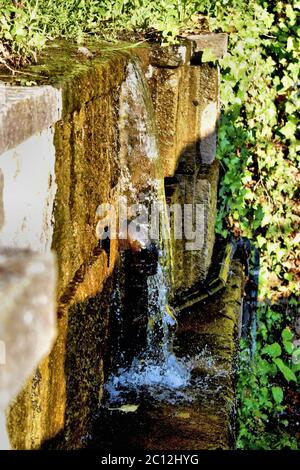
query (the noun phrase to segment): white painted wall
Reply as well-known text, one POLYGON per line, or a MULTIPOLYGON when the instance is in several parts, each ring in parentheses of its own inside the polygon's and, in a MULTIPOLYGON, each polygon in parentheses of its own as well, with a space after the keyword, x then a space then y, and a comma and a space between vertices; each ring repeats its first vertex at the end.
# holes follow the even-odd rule
POLYGON ((50 250, 53 231, 52 219, 53 205, 56 191, 55 174, 55 149, 53 141, 54 130, 50 127, 38 134, 34 135, 13 149, 7 151, 0 156, 0 170, 3 176, 3 194, 4 222, 0 232, 0 246, 24 248, 30 248, 35 251, 44 252, 50 250))

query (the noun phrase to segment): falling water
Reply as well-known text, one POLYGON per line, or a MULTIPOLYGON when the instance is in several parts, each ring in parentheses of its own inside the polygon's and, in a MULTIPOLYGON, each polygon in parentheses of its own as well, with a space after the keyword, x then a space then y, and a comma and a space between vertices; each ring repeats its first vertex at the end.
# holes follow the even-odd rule
MULTIPOLYGON (((162 209, 160 217, 160 239, 155 242, 159 250, 159 254, 156 273, 151 275, 147 279, 148 320, 146 348, 135 357, 129 367, 122 365, 123 356, 122 351, 118 352, 119 369, 111 378, 106 387, 109 393, 110 401, 117 400, 129 390, 135 390, 137 395, 142 391, 156 387, 164 388, 179 388, 185 386, 189 379, 189 371, 175 356, 172 350, 173 337, 177 322, 168 305, 168 285, 172 274, 171 263, 172 258, 171 253, 170 231, 165 198, 162 165, 159 155, 153 109, 144 75, 138 63, 130 63, 127 72, 127 78, 122 87, 120 101, 121 176, 123 192, 132 202, 142 202, 150 207, 153 202, 159 202, 162 209)), ((117 322, 122 329, 122 305, 116 307, 117 322)), ((116 304, 121 301, 121 295, 116 294, 114 300, 116 304)), ((149 246, 150 240, 145 240, 143 246, 149 246)))
POLYGON ((147 345, 145 350, 135 357, 130 367, 120 367, 117 374, 113 375, 107 385, 107 389, 110 396, 110 402, 118 402, 126 400, 128 396, 132 397, 132 393, 137 398, 146 393, 152 395, 156 399, 165 397, 168 391, 186 387, 190 378, 190 373, 189 369, 184 362, 177 359, 172 349, 173 337, 176 326, 176 320, 170 316, 167 300, 168 290, 163 269, 159 262, 156 274, 148 277, 148 314, 147 345))

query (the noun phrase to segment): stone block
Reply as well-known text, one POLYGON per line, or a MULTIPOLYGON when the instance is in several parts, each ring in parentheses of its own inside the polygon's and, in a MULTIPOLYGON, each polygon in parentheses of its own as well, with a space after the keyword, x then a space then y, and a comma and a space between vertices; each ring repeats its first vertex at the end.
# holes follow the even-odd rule
POLYGON ((149 61, 152 66, 160 67, 175 68, 188 63, 191 57, 192 43, 187 41, 177 45, 173 45, 164 47, 158 46, 151 46, 149 57, 149 61))
MULTIPOLYGON (((174 291, 187 289, 196 283, 205 279, 207 275, 210 266, 215 238, 215 224, 217 197, 217 189, 219 170, 219 166, 217 162, 212 165, 201 165, 195 168, 194 174, 180 173, 180 168, 176 174, 180 195, 174 193, 176 197, 172 199, 171 203, 180 203, 183 209, 188 204, 192 205, 193 209, 193 229, 198 231, 195 240, 198 240, 197 246, 189 241, 186 236, 177 242, 173 239, 172 244, 173 265, 174 291), (199 226, 196 226, 196 208, 198 204, 199 210, 199 226)), ((174 232, 173 226, 171 232, 174 232)))
POLYGON ((53 208, 56 191, 55 162, 55 149, 53 141, 54 135, 52 128, 48 128, 32 136, 12 149, 6 151, 0 157, 0 245, 25 249, 29 248, 35 251, 43 252, 49 250, 51 246, 53 230, 52 217, 53 208))
POLYGON ((198 34, 192 34, 185 36, 194 44, 194 53, 201 52, 207 49, 218 59, 223 58, 227 51, 228 39, 228 35, 225 33, 218 33, 205 32, 198 34))
POLYGON ((56 264, 53 254, 49 253, 45 255, 38 254, 27 250, 19 250, 0 248, 0 299, 1 303, 0 320, 0 338, 1 346, 0 369, 0 409, 2 413, 14 398, 43 357, 49 353, 53 344, 56 334, 56 310, 55 299, 56 277, 56 264))
POLYGON ((212 67, 206 64, 200 67, 199 100, 200 126, 200 156, 202 164, 211 164, 214 160, 216 155, 217 137, 217 127, 220 113, 219 94, 219 72, 218 68, 212 67))
POLYGON ((182 73, 181 68, 172 69, 164 68, 159 68, 153 67, 151 77, 148 81, 150 86, 155 115, 159 141, 159 149, 163 166, 164 176, 172 176, 176 170, 178 158, 177 151, 177 145, 178 139, 177 128, 179 95, 182 73))
POLYGON ((151 92, 154 108, 159 140, 159 145, 165 177, 172 177, 178 167, 184 165, 192 173, 194 165, 198 162, 205 164, 210 164, 215 160, 217 136, 217 127, 219 116, 219 73, 218 68, 207 64, 202 64, 196 66, 184 65, 174 69, 166 67, 159 67, 149 66, 147 76, 151 92))
POLYGON ((52 125, 60 119, 62 110, 62 98, 61 91, 51 86, 24 87, 20 87, 0 85, 0 154, 16 146, 33 135, 38 133, 52 125))

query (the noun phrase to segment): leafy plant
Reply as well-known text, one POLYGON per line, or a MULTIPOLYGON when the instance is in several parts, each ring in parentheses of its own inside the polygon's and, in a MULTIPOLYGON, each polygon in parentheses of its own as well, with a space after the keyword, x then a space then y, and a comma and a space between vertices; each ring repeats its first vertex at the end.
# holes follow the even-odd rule
POLYGON ((296 182, 300 180, 299 169, 299 143, 296 130, 299 122, 296 112, 299 108, 299 33, 298 22, 300 5, 299 1, 277 2, 227 0, 211 2, 206 8, 212 28, 229 33, 229 52, 221 62, 221 96, 223 112, 219 130, 218 156, 223 169, 219 192, 219 209, 216 227, 217 232, 225 237, 231 230, 249 238, 260 250, 259 300, 257 312, 258 330, 255 356, 251 358, 247 343, 242 343, 238 385, 239 409, 239 432, 238 447, 248 449, 264 449, 297 448, 296 439, 290 435, 287 397, 290 392, 299 397, 299 352, 293 345, 292 319, 297 314, 300 250, 296 227, 299 226, 299 189, 296 182))
POLYGON ((44 47, 47 41, 60 37, 72 38, 81 43, 84 38, 92 34, 96 37, 112 39, 118 36, 123 31, 135 33, 144 32, 153 32, 165 43, 174 42, 182 26, 187 24, 195 11, 197 2, 185 0, 164 0, 160 2, 152 0, 71 0, 64 2, 57 0, 23 0, 19 2, 11 0, 0 0, 0 58, 3 65, 15 64, 19 65, 28 61, 36 61, 38 52, 44 47))

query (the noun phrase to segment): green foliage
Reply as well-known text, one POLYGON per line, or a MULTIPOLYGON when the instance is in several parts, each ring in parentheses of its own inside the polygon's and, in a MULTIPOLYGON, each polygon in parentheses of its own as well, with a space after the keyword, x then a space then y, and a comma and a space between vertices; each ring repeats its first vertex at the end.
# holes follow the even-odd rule
POLYGON ((239 416, 240 426, 239 433, 238 448, 247 449, 280 449, 284 448, 297 449, 297 444, 296 439, 290 436, 287 431, 288 421, 280 418, 283 414, 285 407, 282 403, 284 395, 284 386, 276 385, 276 369, 273 364, 266 359, 257 355, 255 362, 250 362, 246 347, 241 356, 241 366, 239 372, 239 389, 241 404, 239 411, 239 416), (269 432, 265 432, 268 428, 269 432))
POLYGON ((231 9, 228 5, 221 7, 226 2, 216 2, 219 6, 219 14, 212 22, 216 28, 230 32, 230 52, 222 62, 222 101, 225 112, 221 120, 218 155, 226 172, 225 176, 222 180, 219 194, 220 204, 217 226, 218 233, 225 235, 228 229, 238 228, 246 236, 256 242, 261 251, 261 297, 274 299, 298 293, 296 276, 299 256, 299 240, 295 228, 300 221, 299 217, 297 187, 299 155, 299 142, 296 137, 297 120, 296 111, 299 106, 298 86, 299 68, 299 30, 296 26, 296 16, 299 12, 300 3, 295 1, 288 4, 277 2, 273 8, 260 2, 251 1, 242 8, 231 9))
MULTIPOLYGON (((285 395, 290 386, 290 382, 297 382, 296 374, 299 370, 299 363, 293 362, 291 354, 286 352, 286 344, 288 340, 288 348, 291 353, 296 349, 292 342, 292 333, 287 327, 282 330, 280 342, 271 342, 277 334, 278 327, 274 326, 269 329, 263 328, 264 332, 267 336, 264 339, 260 337, 257 343, 257 349, 253 358, 251 358, 246 342, 242 342, 240 364, 238 374, 239 412, 239 431, 238 448, 247 449, 297 449, 298 445, 295 437, 290 434, 286 410, 285 395)), ((259 312, 262 325, 266 325, 268 319, 278 320, 278 312, 274 311, 269 307, 261 307, 259 312)), ((283 317, 279 323, 284 324, 283 317)))
POLYGON ((210 14, 210 23, 214 29, 229 32, 229 52, 221 62, 222 81, 221 94, 223 112, 219 132, 218 157, 224 171, 219 190, 219 210, 216 228, 218 233, 226 237, 231 230, 251 239, 260 250, 261 258, 259 294, 257 344, 254 357, 250 357, 247 344, 242 343, 238 385, 239 407, 239 432, 238 447, 246 449, 266 449, 297 448, 297 442, 290 434, 286 410, 287 391, 299 394, 299 351, 293 345, 293 334, 290 328, 292 319, 286 312, 295 309, 298 293, 299 259, 299 236, 296 229, 299 224, 299 144, 296 133, 298 122, 296 113, 299 108, 299 19, 300 1, 275 2, 232 0, 210 2, 207 10, 210 14), (275 309, 272 304, 283 305, 282 309, 275 309))
POLYGON ((279 405, 282 403, 283 399, 283 391, 281 387, 277 386, 273 386, 271 390, 272 392, 272 394, 276 404, 279 405))
POLYGON ((137 33, 154 32, 165 43, 174 42, 182 26, 188 23, 196 9, 196 2, 187 0, 164 0, 159 2, 152 0, 71 0, 64 2, 60 0, 24 0, 18 3, 11 0, 0 0, 0 60, 18 64, 36 59, 38 51, 45 45, 46 41, 60 37, 72 38, 79 42, 83 41, 86 36, 91 34, 96 37, 112 39, 117 36, 123 31, 137 33))

